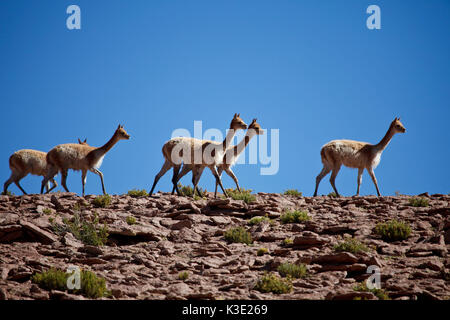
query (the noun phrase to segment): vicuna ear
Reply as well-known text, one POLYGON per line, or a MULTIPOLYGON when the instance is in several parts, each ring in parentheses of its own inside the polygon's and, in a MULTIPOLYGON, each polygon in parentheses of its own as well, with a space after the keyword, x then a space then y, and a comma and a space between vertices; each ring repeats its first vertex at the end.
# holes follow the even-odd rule
POLYGON ((118 129, 122 128, 121 127, 120 123, 117 128, 118 129))
POLYGON ((233 118, 236 119, 237 117, 237 113, 235 113, 233 118))
POLYGON ((254 118, 252 121, 252 123, 256 123, 257 119, 258 118, 254 118))
POLYGON ((236 116, 240 117, 240 113, 236 116))
POLYGON ((85 138, 84 143, 88 142, 87 141, 87 138, 85 138))
POLYGON ((78 143, 81 144, 83 143, 81 141, 78 137, 78 143))

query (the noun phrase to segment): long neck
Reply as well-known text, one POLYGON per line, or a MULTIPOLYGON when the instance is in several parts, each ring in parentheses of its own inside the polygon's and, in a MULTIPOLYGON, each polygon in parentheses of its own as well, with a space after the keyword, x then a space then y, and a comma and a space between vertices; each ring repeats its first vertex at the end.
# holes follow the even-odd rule
POLYGON ((381 141, 376 145, 375 144, 375 149, 378 151, 383 151, 387 146, 394 135, 394 129, 393 131, 391 126, 381 141))
POLYGON ((232 140, 236 133, 236 130, 235 130, 231 128, 228 131, 226 136, 223 142, 222 143, 222 147, 224 152, 230 145, 232 140))
POLYGON ((99 155, 101 155, 101 156, 107 153, 119 140, 116 135, 115 133, 108 142, 101 147, 97 148, 98 152, 99 150, 99 155))
POLYGON ((244 138, 244 139, 241 140, 238 145, 234 146, 234 155, 237 156, 244 151, 250 141, 255 135, 255 134, 254 130, 248 130, 244 138))

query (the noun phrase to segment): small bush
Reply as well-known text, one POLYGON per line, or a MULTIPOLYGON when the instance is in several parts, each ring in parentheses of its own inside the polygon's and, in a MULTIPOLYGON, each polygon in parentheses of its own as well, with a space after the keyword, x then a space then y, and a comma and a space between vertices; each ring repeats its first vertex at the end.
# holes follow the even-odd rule
POLYGON ((284 192, 284 195, 293 196, 298 198, 302 197, 302 192, 300 192, 296 189, 289 189, 284 192))
POLYGON ((287 238, 283 240, 282 245, 287 246, 292 245, 293 243, 293 239, 289 238, 287 238))
POLYGON ((335 198, 337 198, 338 197, 336 193, 334 192, 332 192, 328 194, 328 197, 335 198))
POLYGON ((189 272, 187 271, 183 271, 185 272, 180 272, 178 276, 178 279, 184 281, 188 279, 189 277, 189 272))
POLYGON ((265 293, 271 292, 276 294, 280 294, 287 293, 291 292, 293 287, 292 282, 290 278, 283 279, 273 273, 265 273, 257 282, 254 288, 259 291, 265 293))
MULTIPOLYGON (((185 186, 180 183, 177 184, 179 185, 177 185, 181 195, 184 196, 189 197, 193 197, 194 193, 193 187, 189 186, 185 186)), ((206 189, 203 189, 197 186, 198 190, 200 191, 203 196, 207 191, 206 189)), ((201 199, 196 192, 194 199, 195 200, 201 199)))
POLYGON ((411 233, 411 228, 406 222, 398 221, 394 219, 384 223, 378 223, 375 228, 375 233, 381 236, 384 241, 395 241, 404 240, 408 238, 411 233))
POLYGON ((334 250, 338 252, 344 251, 347 252, 354 253, 354 254, 362 252, 367 252, 369 249, 365 244, 354 238, 347 238, 342 242, 334 246, 334 250))
POLYGON ((99 228, 99 222, 97 214, 94 217, 94 221, 89 221, 82 219, 77 212, 73 217, 71 221, 67 219, 63 219, 63 225, 59 225, 53 222, 53 229, 56 233, 60 235, 66 232, 73 233, 74 237, 81 241, 85 244, 89 245, 100 246, 104 245, 107 241, 108 235, 108 230, 106 224, 99 228))
POLYGON ((12 192, 8 190, 5 192, 7 193, 3 192, 2 191, 1 195, 14 196, 16 195, 12 192))
POLYGON ((94 199, 92 203, 95 207, 100 208, 104 208, 108 207, 111 203, 111 196, 107 194, 100 196, 98 196, 94 199))
POLYGON ((381 300, 390 300, 389 296, 383 289, 379 289, 375 288, 371 289, 367 288, 367 286, 365 282, 362 282, 353 288, 355 290, 353 291, 364 292, 370 292, 372 293, 381 300))
POLYGON ((41 211, 45 214, 48 215, 52 213, 52 210, 49 208, 45 208, 41 211))
POLYGON ((226 189, 227 194, 233 199, 236 200, 242 200, 246 203, 248 204, 253 202, 256 200, 256 196, 250 193, 253 191, 249 189, 247 190, 242 188, 240 193, 237 189, 226 189))
POLYGON ((250 233, 243 227, 234 227, 236 228, 231 228, 227 230, 224 234, 225 239, 229 242, 232 243, 240 243, 251 244, 253 241, 250 233))
POLYGON ((44 272, 33 275, 31 280, 40 287, 47 290, 72 291, 77 294, 79 293, 89 298, 98 298, 110 295, 110 294, 106 287, 106 283, 105 279, 99 277, 92 272, 82 270, 80 276, 80 282, 81 288, 79 289, 69 290, 67 286, 67 280, 70 274, 60 270, 52 268, 44 272))
POLYGON ((263 256, 263 255, 268 253, 268 249, 266 248, 260 248, 259 250, 258 248, 257 255, 258 256, 263 256))
POLYGON ((298 265, 296 264, 288 263, 284 263, 279 266, 277 270, 279 274, 283 277, 289 276, 293 278, 302 278, 306 276, 307 274, 307 269, 305 265, 303 264, 298 265))
POLYGON ((308 221, 311 219, 306 211, 300 211, 296 210, 294 211, 287 211, 280 217, 281 221, 283 224, 290 223, 296 223, 308 221))
POLYGON ((134 198, 140 197, 144 197, 148 196, 148 192, 144 189, 140 190, 136 189, 131 189, 133 190, 129 190, 127 194, 132 197, 136 197, 134 198))
POLYGON ((126 221, 128 225, 132 225, 136 224, 136 220, 135 217, 131 216, 128 216, 126 219, 126 221))
POLYGON ((256 225, 266 221, 270 223, 272 223, 272 220, 269 218, 265 216, 257 216, 259 217, 254 217, 249 220, 248 223, 250 225, 256 225))
POLYGON ((429 200, 426 198, 414 197, 409 200, 409 205, 415 207, 428 207, 429 205, 429 200))

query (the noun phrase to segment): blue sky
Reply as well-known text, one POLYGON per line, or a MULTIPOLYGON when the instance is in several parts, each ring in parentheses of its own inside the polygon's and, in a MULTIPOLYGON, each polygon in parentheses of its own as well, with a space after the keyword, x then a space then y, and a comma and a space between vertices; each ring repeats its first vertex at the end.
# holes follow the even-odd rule
MULTIPOLYGON (((375 171, 382 195, 390 195, 397 191, 408 194, 450 192, 448 164, 450 135, 448 130, 450 91, 450 2, 446 1, 288 1, 261 0, 237 1, 156 1, 97 1, 3 0, 0 4, 0 86, 1 126, 0 171, 1 183, 9 178, 8 158, 14 151, 26 148, 48 151, 56 145, 87 137, 90 145, 101 146, 110 138, 119 123, 123 124, 132 140, 119 142, 107 155, 102 166, 107 191, 113 194, 124 193, 133 188, 149 189, 163 162, 161 147, 175 128, 193 129, 194 120, 203 120, 203 128, 226 129, 234 113, 238 111, 248 124, 254 117, 266 129, 280 129, 280 168, 276 175, 260 175, 261 164, 237 165, 234 170, 242 187, 264 192, 280 192, 294 187, 310 197, 314 190, 316 176, 321 170, 320 147, 330 140, 344 138, 376 143, 382 138, 394 117, 400 116, 408 132, 395 136, 383 154, 380 165, 375 171), (71 3, 81 7, 82 30, 68 30, 66 9, 71 3), (368 30, 366 9, 371 3, 381 7, 381 30, 368 30)), ((357 170, 342 168, 335 183, 342 195, 355 195, 357 170)), ((20 183, 30 194, 39 192, 41 178, 28 176, 20 183)), ((100 178, 89 172, 86 193, 101 194, 100 178)), ((70 172, 68 182, 70 191, 81 193, 81 172, 70 172)), ((375 194, 375 187, 365 171, 361 188, 361 194, 375 194)), ((214 180, 206 170, 200 182, 201 187, 213 190, 214 180)), ((171 174, 166 174, 155 189, 167 191, 171 189, 171 174)), ((327 176, 321 183, 318 193, 327 194, 332 191, 327 176)), ((225 187, 234 187, 234 183, 227 175, 223 179, 225 187)), ((190 184, 190 173, 181 182, 190 184)), ((9 189, 19 195, 19 190, 13 185, 9 189)))

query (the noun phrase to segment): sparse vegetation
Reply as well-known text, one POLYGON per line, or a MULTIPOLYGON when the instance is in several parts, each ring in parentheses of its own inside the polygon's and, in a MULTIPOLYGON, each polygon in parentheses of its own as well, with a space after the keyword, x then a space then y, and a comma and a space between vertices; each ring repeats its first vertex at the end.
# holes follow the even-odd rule
POLYGON ((356 253, 365 252, 369 251, 369 249, 365 244, 354 238, 346 238, 344 241, 334 246, 334 250, 338 252, 344 251, 346 252, 350 252, 356 254, 356 253))
POLYGON ((332 192, 328 194, 328 197, 335 198, 337 198, 337 194, 334 192, 332 192))
POLYGON ((126 221, 128 225, 132 225, 136 224, 136 219, 135 217, 130 215, 131 216, 127 216, 126 221))
POLYGON ((259 217, 254 217, 249 220, 248 223, 250 225, 256 225, 266 221, 270 223, 274 223, 273 222, 271 219, 266 216, 257 216, 259 217))
POLYGON ((389 296, 383 289, 379 289, 375 288, 371 289, 367 288, 367 286, 365 282, 362 282, 353 288, 355 290, 353 291, 364 292, 370 292, 374 294, 380 300, 390 300, 389 296))
POLYGON ((429 200, 426 198, 416 197, 414 197, 409 200, 409 205, 415 207, 428 207, 429 205, 429 200))
POLYGON ((283 224, 290 223, 298 223, 308 221, 311 219, 306 211, 301 211, 295 210, 293 211, 287 211, 280 217, 281 221, 283 224))
POLYGON ((93 221, 88 221, 84 219, 77 213, 76 213, 71 220, 64 218, 63 221, 63 225, 59 225, 53 222, 53 228, 55 232, 60 235, 66 232, 73 233, 74 237, 81 241, 85 244, 90 245, 100 246, 104 245, 107 241, 108 235, 108 230, 106 224, 100 227, 98 217, 95 213, 93 221))
POLYGON ((95 207, 100 208, 104 208, 108 207, 111 203, 111 196, 107 194, 100 196, 98 196, 94 199, 92 203, 95 207))
POLYGON ((180 272, 178 276, 178 279, 184 281, 188 279, 189 277, 189 272, 187 271, 182 271, 184 272, 180 272))
POLYGON ((237 189, 233 189, 229 188, 231 189, 226 189, 227 194, 233 199, 236 200, 242 200, 246 203, 248 204, 253 202, 256 200, 256 196, 250 193, 253 191, 249 189, 246 189, 248 190, 241 188, 241 192, 240 193, 237 189))
POLYGON ((280 294, 287 293, 291 292, 293 287, 290 277, 284 279, 280 277, 273 273, 265 273, 257 282, 254 288, 259 291, 265 293, 271 292, 276 294, 280 294))
POLYGON ((129 190, 127 194, 130 196, 135 198, 140 197, 144 197, 148 196, 148 192, 144 189, 140 190, 136 189, 131 189, 133 190, 129 190))
POLYGON ((302 192, 300 192, 296 189, 289 189, 284 192, 284 195, 293 196, 298 198, 302 197, 302 192))
POLYGON ((263 256, 263 255, 268 253, 269 252, 268 249, 263 247, 264 248, 259 248, 257 252, 257 256, 263 256))
POLYGON ((225 239, 229 242, 232 243, 240 243, 251 244, 253 241, 250 233, 243 227, 234 227, 236 228, 231 228, 227 230, 224 234, 225 239))
POLYGON ((287 238, 283 240, 282 245, 287 246, 292 245, 293 243, 293 239, 289 238, 287 238))
POLYGON ((405 240, 410 236, 411 232, 411 227, 406 222, 398 221, 394 219, 387 222, 382 223, 378 223, 375 228, 375 233, 381 236, 384 241, 394 241, 405 240))
POLYGON ((41 211, 45 214, 48 215, 52 213, 52 210, 49 208, 45 208, 41 211))
POLYGON ((7 193, 3 192, 2 191, 1 195, 14 196, 16 195, 12 192, 8 190, 5 192, 7 193))
MULTIPOLYGON (((180 183, 177 184, 179 185, 177 185, 181 195, 184 196, 188 197, 192 197, 195 199, 193 200, 198 200, 202 198, 196 193, 194 197, 193 197, 194 193, 193 188, 190 186, 185 186, 180 183)), ((197 187, 198 189, 201 193, 203 195, 208 191, 199 187, 197 187)))
POLYGON ((80 279, 80 289, 69 290, 67 286, 67 279, 69 278, 70 274, 60 270, 52 268, 44 272, 36 274, 32 276, 32 282, 36 284, 43 289, 48 290, 72 291, 77 294, 81 294, 89 298, 98 298, 111 295, 107 289, 105 279, 99 277, 90 271, 81 270, 80 279))
POLYGON ((294 278, 302 278, 306 276, 307 274, 307 269, 305 265, 304 264, 296 265, 298 264, 286 263, 282 263, 277 269, 278 273, 283 277, 287 277, 288 276, 294 278))

